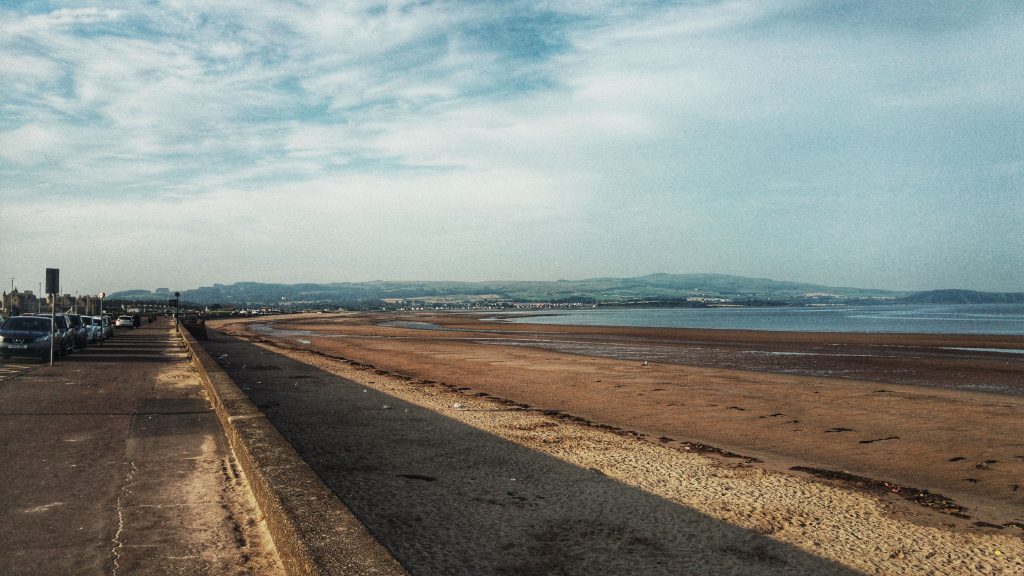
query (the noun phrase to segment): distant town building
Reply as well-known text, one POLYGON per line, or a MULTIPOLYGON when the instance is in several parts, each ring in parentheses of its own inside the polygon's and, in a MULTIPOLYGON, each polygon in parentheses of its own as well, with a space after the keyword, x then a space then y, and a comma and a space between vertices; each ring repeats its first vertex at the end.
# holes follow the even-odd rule
POLYGON ((19 292, 15 287, 10 293, 4 292, 2 295, 2 307, 6 316, 14 316, 27 313, 40 311, 40 302, 32 291, 19 292))

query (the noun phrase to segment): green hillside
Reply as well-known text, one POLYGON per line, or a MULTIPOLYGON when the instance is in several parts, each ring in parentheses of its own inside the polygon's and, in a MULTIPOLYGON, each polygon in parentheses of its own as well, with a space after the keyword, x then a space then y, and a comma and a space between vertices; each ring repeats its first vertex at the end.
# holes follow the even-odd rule
MULTIPOLYGON (((369 306, 399 300, 466 302, 577 303, 624 304, 707 305, 727 302, 782 304, 863 300, 891 300, 911 295, 909 293, 857 288, 842 288, 718 274, 653 274, 634 278, 596 278, 579 280, 467 282, 421 281, 380 281, 353 283, 304 284, 281 284, 242 282, 229 285, 220 284, 182 291, 182 301, 206 305, 215 304, 243 306, 369 306)), ((160 301, 167 299, 166 292, 132 291, 111 294, 111 298, 160 301)))

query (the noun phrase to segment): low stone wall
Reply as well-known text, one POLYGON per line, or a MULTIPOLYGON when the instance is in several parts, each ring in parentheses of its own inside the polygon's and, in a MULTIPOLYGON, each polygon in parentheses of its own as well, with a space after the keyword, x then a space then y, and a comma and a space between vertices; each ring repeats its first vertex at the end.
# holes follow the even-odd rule
POLYGON ((195 321, 182 323, 182 326, 196 339, 200 341, 204 341, 208 339, 208 337, 204 320, 200 319, 195 321))
POLYGON ((230 444, 247 478, 267 523, 285 570, 290 575, 408 575, 405 570, 308 466, 291 446, 188 331, 182 330, 181 335, 191 355, 230 444))

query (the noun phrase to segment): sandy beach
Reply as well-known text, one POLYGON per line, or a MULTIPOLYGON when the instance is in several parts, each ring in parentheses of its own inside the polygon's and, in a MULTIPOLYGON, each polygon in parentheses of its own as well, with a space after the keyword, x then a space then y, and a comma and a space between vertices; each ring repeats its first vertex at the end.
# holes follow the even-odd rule
POLYGON ((1017 573, 1024 569, 1024 397, 1018 391, 1024 381, 1024 358, 991 349, 1024 347, 1021 337, 796 334, 515 325, 481 322, 467 315, 391 315, 286 317, 210 323, 229 333, 577 466, 595 470, 642 490, 852 569, 873 573, 1017 573))

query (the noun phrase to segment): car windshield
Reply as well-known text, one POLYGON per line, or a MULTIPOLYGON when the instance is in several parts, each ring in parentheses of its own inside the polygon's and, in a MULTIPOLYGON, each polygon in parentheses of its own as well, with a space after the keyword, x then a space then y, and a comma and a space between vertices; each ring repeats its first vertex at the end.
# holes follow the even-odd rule
POLYGON ((50 327, 50 320, 44 318, 32 317, 14 317, 7 320, 3 325, 4 330, 40 331, 49 331, 50 327))

